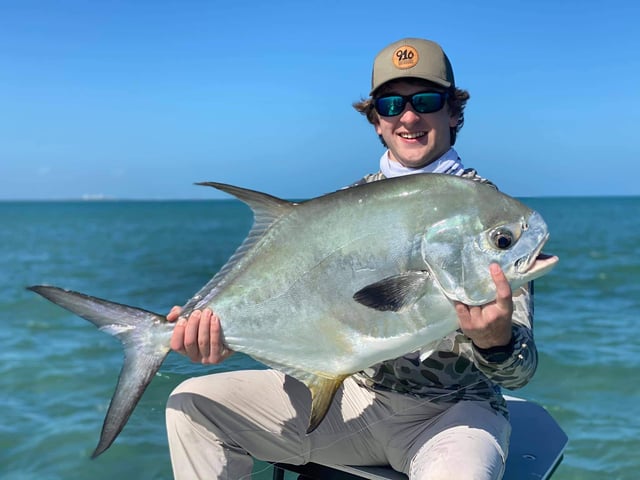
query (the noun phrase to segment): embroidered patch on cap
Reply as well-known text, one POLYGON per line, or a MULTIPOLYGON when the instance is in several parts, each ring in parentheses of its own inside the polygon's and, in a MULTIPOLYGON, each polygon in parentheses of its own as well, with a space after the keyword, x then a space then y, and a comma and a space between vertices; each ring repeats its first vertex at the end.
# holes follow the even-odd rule
POLYGON ((394 66, 400 69, 405 69, 413 67, 417 64, 419 59, 419 55, 417 51, 414 47, 408 45, 404 45, 395 50, 393 57, 393 62, 394 66))

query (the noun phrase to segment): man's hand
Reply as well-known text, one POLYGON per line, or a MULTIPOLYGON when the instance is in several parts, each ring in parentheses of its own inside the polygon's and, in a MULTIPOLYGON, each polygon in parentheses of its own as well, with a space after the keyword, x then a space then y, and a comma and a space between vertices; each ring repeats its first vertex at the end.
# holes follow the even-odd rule
POLYGON ((205 364, 212 364, 219 363, 230 356, 233 352, 225 347, 219 318, 210 309, 194 310, 188 319, 180 316, 181 308, 175 305, 166 317, 169 322, 176 322, 170 344, 171 349, 179 353, 187 356, 194 362, 205 364))
POLYGON ((457 302, 455 306, 462 332, 478 347, 484 349, 506 345, 510 343, 512 336, 512 324, 513 304, 511 288, 500 266, 496 264, 490 264, 490 273, 496 287, 496 300, 481 306, 470 306, 457 302))

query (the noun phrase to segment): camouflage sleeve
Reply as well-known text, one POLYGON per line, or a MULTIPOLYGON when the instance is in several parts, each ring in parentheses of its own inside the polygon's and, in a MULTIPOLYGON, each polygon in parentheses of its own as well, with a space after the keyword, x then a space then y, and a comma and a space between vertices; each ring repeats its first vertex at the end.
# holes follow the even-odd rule
MULTIPOLYGON (((514 293, 513 299, 514 305, 512 333, 512 343, 506 347, 485 350, 473 347, 475 362, 478 368, 490 379, 495 383, 505 388, 512 389, 520 388, 527 384, 536 371, 538 360, 537 350, 533 339, 533 282, 527 286, 523 287, 514 293)), ((462 176, 481 183, 485 183, 497 188, 493 183, 479 175, 475 169, 470 168, 465 170, 462 176)))
MULTIPOLYGON (((492 186, 497 189, 497 187, 492 182, 485 178, 479 175, 475 169, 471 168, 466 168, 460 176, 474 181, 492 186)), ((348 186, 351 187, 373 182, 381 180, 386 178, 381 170, 377 172, 372 174, 368 174, 363 177, 359 180, 348 186)))
POLYGON ((520 388, 527 384, 534 374, 537 367, 538 357, 533 335, 533 285, 531 284, 516 291, 513 297, 514 305, 512 332, 513 331, 512 343, 506 348, 491 349, 485 350, 473 347, 475 362, 478 368, 490 379, 495 383, 505 388, 512 389, 520 388))
POLYGON ((466 168, 461 175, 462 178, 466 178, 480 183, 489 185, 497 189, 497 187, 494 183, 487 179, 479 175, 475 169, 471 168, 466 168))
POLYGON ((372 174, 368 174, 363 177, 359 180, 353 183, 347 187, 345 188, 348 188, 365 184, 381 180, 386 178, 383 173, 380 171, 379 172, 372 174))

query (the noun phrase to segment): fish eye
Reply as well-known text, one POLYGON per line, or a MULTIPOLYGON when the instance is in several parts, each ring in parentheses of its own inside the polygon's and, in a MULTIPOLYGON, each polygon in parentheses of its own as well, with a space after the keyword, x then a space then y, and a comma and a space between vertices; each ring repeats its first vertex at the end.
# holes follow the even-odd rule
POLYGON ((498 249, 503 250, 508 249, 513 244, 514 238, 513 233, 509 230, 503 227, 495 230, 491 234, 491 239, 493 243, 498 249))

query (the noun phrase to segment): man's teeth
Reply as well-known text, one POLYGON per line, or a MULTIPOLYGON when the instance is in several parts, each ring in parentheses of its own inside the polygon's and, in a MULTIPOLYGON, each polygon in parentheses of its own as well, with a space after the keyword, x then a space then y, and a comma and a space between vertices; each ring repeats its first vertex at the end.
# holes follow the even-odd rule
POLYGON ((415 133, 400 133, 400 135, 402 138, 409 139, 413 139, 421 137, 425 135, 425 132, 417 132, 415 133))

